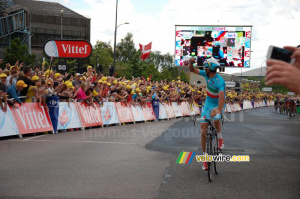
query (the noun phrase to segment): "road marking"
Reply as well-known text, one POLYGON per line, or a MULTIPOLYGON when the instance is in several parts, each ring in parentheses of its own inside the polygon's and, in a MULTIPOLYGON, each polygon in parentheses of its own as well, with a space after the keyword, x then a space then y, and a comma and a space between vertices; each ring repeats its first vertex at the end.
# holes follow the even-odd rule
MULTIPOLYGON (((109 142, 93 141, 68 141, 52 140, 34 140, 31 137, 28 141, 28 139, 23 141, 25 141, 43 142, 58 142, 73 143, 89 143, 104 144, 114 144, 129 145, 141 145, 143 144, 135 143, 119 142, 109 142)), ((18 141, 16 140, 11 140, 14 141, 18 141)))
POLYGON ((300 123, 300 122, 296 121, 293 122, 297 123, 300 123))
POLYGON ((27 141, 31 140, 45 136, 47 135, 41 135, 39 136, 34 136, 34 137, 22 140, 23 141, 27 141))
POLYGON ((224 117, 227 121, 230 121, 228 118, 224 117))

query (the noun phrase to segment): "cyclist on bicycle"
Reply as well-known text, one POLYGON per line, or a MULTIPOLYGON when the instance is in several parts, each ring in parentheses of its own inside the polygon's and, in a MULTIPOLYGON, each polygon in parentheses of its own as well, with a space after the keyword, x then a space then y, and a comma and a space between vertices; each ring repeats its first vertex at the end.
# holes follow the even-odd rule
POLYGON ((274 106, 276 113, 279 105, 279 103, 278 105, 279 97, 276 95, 275 94, 274 101, 274 106))
MULTIPOLYGON (((207 82, 207 88, 206 86, 207 93, 207 97, 205 103, 204 108, 201 115, 201 118, 211 119, 211 118, 215 119, 215 126, 217 131, 217 135, 220 149, 224 148, 223 138, 221 132, 221 122, 220 122, 222 111, 223 113, 225 102, 225 82, 223 78, 215 70, 221 66, 216 59, 212 58, 206 60, 203 64, 205 70, 194 69, 193 65, 197 59, 191 58, 189 61, 189 70, 194 73, 204 76, 207 82)), ((201 121, 201 133, 202 131, 201 140, 202 150, 205 155, 206 149, 206 139, 207 129, 208 125, 206 121, 201 121)), ((203 169, 207 170, 207 162, 204 162, 203 169)))
POLYGON ((294 99, 293 98, 289 98, 291 99, 288 99, 288 103, 287 107, 290 112, 291 116, 295 116, 294 115, 296 112, 296 104, 294 99))

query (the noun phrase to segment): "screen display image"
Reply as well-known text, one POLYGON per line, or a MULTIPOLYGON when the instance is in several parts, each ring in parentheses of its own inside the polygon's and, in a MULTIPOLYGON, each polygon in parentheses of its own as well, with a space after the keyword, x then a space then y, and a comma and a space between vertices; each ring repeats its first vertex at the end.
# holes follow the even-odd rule
POLYGON ((197 60, 195 66, 203 66, 203 62, 207 59, 212 57, 218 60, 221 66, 230 67, 250 67, 251 38, 251 33, 252 27, 250 26, 182 26, 176 25, 175 28, 176 33, 175 52, 175 66, 186 66, 189 64, 184 60, 188 60, 192 57, 195 57, 197 60))

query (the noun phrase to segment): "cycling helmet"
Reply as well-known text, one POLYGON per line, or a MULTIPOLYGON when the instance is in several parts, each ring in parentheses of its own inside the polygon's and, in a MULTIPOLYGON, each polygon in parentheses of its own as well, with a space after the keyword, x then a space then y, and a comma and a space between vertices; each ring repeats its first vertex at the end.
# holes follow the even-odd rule
POLYGON ((219 41, 214 41, 213 44, 214 47, 220 47, 221 46, 219 41))
POLYGON ((220 67, 220 65, 216 59, 212 58, 209 58, 211 59, 206 59, 208 60, 204 61, 203 65, 205 69, 215 70, 220 67))

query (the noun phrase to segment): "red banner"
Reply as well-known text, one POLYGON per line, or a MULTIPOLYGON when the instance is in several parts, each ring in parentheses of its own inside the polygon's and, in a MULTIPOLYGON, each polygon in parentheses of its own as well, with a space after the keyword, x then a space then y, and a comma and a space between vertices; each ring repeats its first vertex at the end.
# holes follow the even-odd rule
POLYGON ((189 116, 190 114, 188 104, 187 102, 181 102, 180 107, 179 105, 180 109, 180 110, 183 116, 189 116))
POLYGON ((166 103, 165 106, 167 113, 169 118, 175 118, 175 113, 173 107, 173 106, 168 103, 166 103))
POLYGON ((144 115, 145 120, 149 121, 150 120, 154 120, 156 119, 152 104, 151 102, 147 102, 144 108, 143 106, 142 108, 144 115))
POLYGON ((131 110, 131 105, 129 104, 127 105, 123 102, 116 102, 115 104, 117 112, 119 119, 120 122, 123 123, 133 122, 134 121, 134 117, 131 110))
POLYGON ((23 105, 18 109, 12 108, 13 112, 14 112, 14 116, 16 123, 17 123, 20 134, 25 134, 41 132, 49 131, 53 131, 53 129, 51 121, 48 113, 42 105, 40 108, 38 103, 23 103, 23 105))
POLYGON ((102 120, 100 107, 95 101, 94 103, 94 107, 88 105, 84 102, 79 102, 81 103, 77 103, 78 111, 79 109, 79 114, 81 118, 82 123, 84 127, 99 126, 103 125, 103 120, 102 120))

